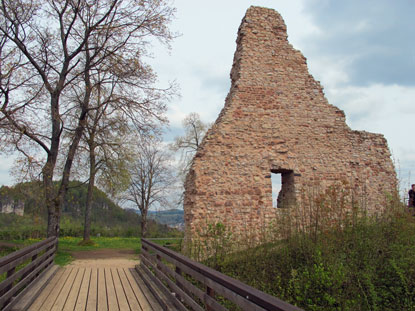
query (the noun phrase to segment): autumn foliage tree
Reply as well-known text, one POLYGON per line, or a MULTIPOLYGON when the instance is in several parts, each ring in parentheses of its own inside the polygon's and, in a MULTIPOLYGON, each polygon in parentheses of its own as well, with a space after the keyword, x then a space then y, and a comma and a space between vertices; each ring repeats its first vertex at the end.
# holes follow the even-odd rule
MULTIPOLYGON (((128 77, 131 69, 130 62, 137 62, 145 74, 146 68, 142 61, 150 38, 156 38, 167 45, 173 37, 167 26, 173 17, 174 10, 165 0, 1 0, 0 7, 0 140, 3 152, 18 150, 25 159, 27 170, 40 170, 48 212, 48 236, 58 235, 60 215, 65 194, 67 190, 73 162, 92 110, 98 109, 90 102, 96 89, 94 83, 99 68, 119 78, 128 77), (58 157, 62 158, 62 170, 57 172, 58 157), (54 179, 61 180, 58 189, 52 184, 54 179)), ((133 118, 150 112, 154 108, 145 100, 131 101, 134 95, 143 91, 136 89, 139 84, 139 75, 118 87, 118 107, 122 106, 124 114, 128 114, 133 118)))

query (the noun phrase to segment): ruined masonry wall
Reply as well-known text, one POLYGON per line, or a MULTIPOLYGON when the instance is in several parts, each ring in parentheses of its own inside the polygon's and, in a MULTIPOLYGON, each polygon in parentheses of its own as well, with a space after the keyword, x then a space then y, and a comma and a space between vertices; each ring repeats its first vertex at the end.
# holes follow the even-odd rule
POLYGON ((272 207, 272 192, 270 172, 292 172, 285 186, 291 194, 290 203, 302 207, 301 194, 312 187, 322 189, 336 182, 345 181, 364 194, 371 193, 365 200, 365 207, 370 211, 383 210, 385 201, 385 194, 396 188, 396 175, 385 138, 381 135, 351 130, 345 122, 344 112, 327 102, 320 84, 309 74, 304 56, 290 45, 287 39, 286 26, 281 16, 274 10, 252 6, 247 12, 239 29, 231 76, 232 84, 225 105, 213 127, 209 130, 195 157, 194 162, 186 179, 184 204, 186 231, 188 237, 208 223, 223 222, 235 232, 254 232, 276 220, 280 209, 272 207))

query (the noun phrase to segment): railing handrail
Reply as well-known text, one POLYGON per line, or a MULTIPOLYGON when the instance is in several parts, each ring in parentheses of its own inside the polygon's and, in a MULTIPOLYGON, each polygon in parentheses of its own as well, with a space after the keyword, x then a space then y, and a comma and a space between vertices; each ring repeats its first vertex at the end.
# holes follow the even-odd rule
POLYGON ((0 268, 17 259, 29 253, 38 248, 42 247, 42 246, 51 242, 58 239, 55 237, 49 237, 49 238, 31 245, 0 258, 0 268))
POLYGON ((147 239, 142 239, 142 245, 146 244, 170 257, 202 275, 223 286, 259 306, 268 310, 295 311, 299 311, 301 309, 275 297, 254 288, 238 280, 232 278, 202 264, 192 260, 180 254, 152 242, 147 239))
POLYGON ((57 246, 57 237, 51 237, 44 240, 21 249, 1 258, 0 259, 0 273, 6 273, 6 278, 0 284, 0 310, 10 310, 26 292, 27 292, 34 280, 47 271, 53 266, 53 261, 57 246), (17 269, 19 265, 27 260, 31 261, 22 268, 18 270, 17 269))

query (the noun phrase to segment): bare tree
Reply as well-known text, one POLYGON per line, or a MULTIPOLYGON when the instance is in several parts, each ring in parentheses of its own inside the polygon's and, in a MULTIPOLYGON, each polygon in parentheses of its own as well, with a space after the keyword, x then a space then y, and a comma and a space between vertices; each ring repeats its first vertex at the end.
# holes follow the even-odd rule
POLYGON ((96 178, 107 179, 106 183, 107 189, 110 185, 112 189, 122 187, 121 182, 125 176, 125 186, 127 181, 126 172, 126 162, 133 156, 129 154, 127 134, 128 128, 123 123, 120 124, 119 120, 108 120, 105 112, 109 107, 105 105, 93 111, 89 118, 89 123, 84 133, 81 145, 81 151, 85 149, 85 153, 79 153, 87 155, 87 166, 89 166, 89 170, 87 196, 85 204, 85 210, 84 233, 83 240, 85 244, 90 240, 91 214, 93 190, 96 182, 96 178), (116 176, 116 182, 115 180, 112 176, 116 176))
MULTIPOLYGON (((167 27, 172 18, 174 11, 165 0, 64 0, 60 1, 48 0, 1 0, 0 7, 0 93, 1 98, 0 119, 0 139, 4 150, 18 150, 27 160, 30 168, 41 167, 48 217, 48 236, 58 235, 61 209, 68 186, 72 164, 89 116, 91 95, 93 91, 92 77, 94 68, 101 65, 112 69, 107 71, 122 77, 129 74, 128 62, 140 59, 146 53, 147 38, 154 37, 167 44, 173 37, 167 27), (62 171, 57 177, 55 170, 58 157, 62 155, 64 164, 62 171), (66 149, 62 151, 62 141, 64 132, 69 140, 66 149), (59 187, 55 192, 53 181, 55 176, 61 180, 59 187)), ((123 113, 128 114, 133 118, 142 112, 147 114, 150 109, 144 100, 138 113, 136 105, 122 107, 123 113)), ((136 83, 130 84, 126 83, 119 88, 131 95, 128 99, 119 98, 119 103, 128 103, 135 92, 136 83)))
POLYGON ((174 180, 171 170, 171 166, 170 155, 160 143, 154 140, 150 140, 146 139, 138 145, 137 156, 130 169, 131 181, 130 185, 124 196, 125 200, 131 202, 140 210, 141 216, 141 234, 144 238, 147 233, 147 214, 149 209, 154 206, 163 207, 168 205, 168 195, 174 180))
MULTIPOLYGON (((158 130, 159 126, 165 122, 163 114, 165 110, 164 101, 172 93, 172 88, 162 90, 149 87, 154 81, 154 76, 150 71, 143 75, 142 66, 137 66, 135 71, 130 67, 130 73, 128 78, 115 76, 100 70, 96 76, 95 90, 93 98, 93 108, 89 112, 88 122, 81 145, 88 155, 89 170, 87 200, 85 206, 84 239, 85 244, 90 240, 90 233, 92 198, 93 189, 97 178, 100 185, 113 196, 118 192, 126 189, 129 181, 128 164, 133 161, 134 151, 130 146, 134 144, 133 139, 145 136, 158 130), (144 115, 130 114, 124 113, 119 102, 120 95, 116 91, 127 80, 130 84, 134 83, 133 78, 139 77, 140 85, 136 87, 146 90, 139 98, 136 94, 127 101, 129 106, 139 105, 138 110, 145 103, 149 112, 144 115)), ((125 105, 125 101, 129 95, 124 93, 122 105, 125 105)))
MULTIPOLYGON (((201 121, 199 114, 195 113, 191 113, 183 119, 182 124, 185 131, 184 135, 176 137, 174 142, 171 147, 173 151, 180 152, 180 159, 178 168, 180 177, 182 182, 182 189, 184 185, 185 178, 189 170, 193 160, 193 158, 206 133, 211 124, 201 121)), ((179 202, 181 203, 183 199, 183 193, 180 197, 179 202)))

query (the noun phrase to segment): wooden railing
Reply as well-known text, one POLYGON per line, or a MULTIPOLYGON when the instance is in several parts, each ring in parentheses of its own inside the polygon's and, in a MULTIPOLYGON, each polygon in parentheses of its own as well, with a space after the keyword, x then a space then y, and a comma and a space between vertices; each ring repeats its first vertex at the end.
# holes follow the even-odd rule
POLYGON ((24 294, 24 290, 44 271, 52 265, 57 245, 57 237, 52 237, 45 240, 29 246, 8 255, 4 257, 0 258, 0 275, 7 273, 6 274, 6 279, 0 283, 0 310, 10 310, 19 297, 24 294), (31 261, 19 270, 18 269, 19 265, 23 264, 28 261, 31 261))
POLYGON ((192 310, 199 311, 208 310, 223 311, 228 309, 218 302, 218 297, 220 300, 227 299, 243 310, 248 310, 299 311, 301 309, 272 296, 258 290, 201 264, 191 260, 186 257, 171 250, 156 244, 146 239, 142 239, 141 263, 140 268, 172 301, 178 310, 192 310))

